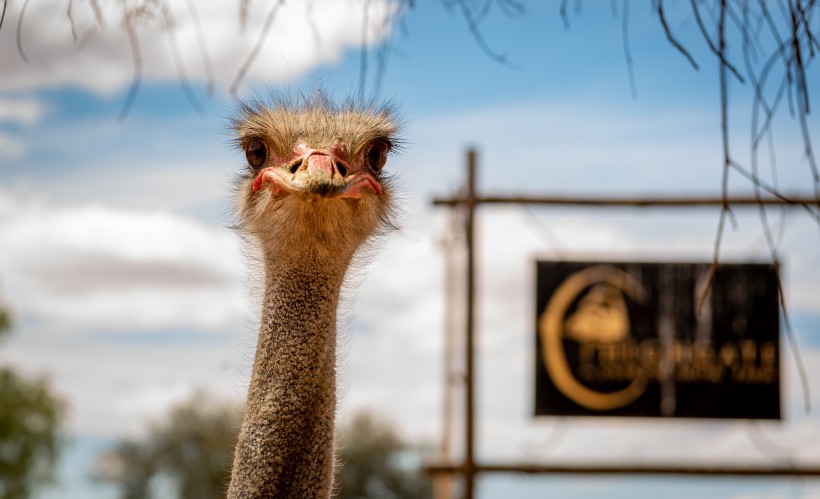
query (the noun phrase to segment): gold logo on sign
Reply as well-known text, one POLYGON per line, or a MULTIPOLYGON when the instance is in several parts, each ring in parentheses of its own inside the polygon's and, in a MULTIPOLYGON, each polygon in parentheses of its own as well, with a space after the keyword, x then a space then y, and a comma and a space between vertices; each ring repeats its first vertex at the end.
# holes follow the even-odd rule
POLYGON ((538 320, 538 329, 542 345, 541 354, 549 376, 558 390, 576 403, 588 409, 603 411, 624 407, 639 397, 646 390, 647 378, 639 373, 625 388, 611 392, 596 391, 581 383, 575 376, 569 366, 563 344, 564 339, 574 340, 582 345, 593 343, 615 343, 627 340, 630 336, 631 326, 625 296, 637 304, 645 303, 647 294, 645 288, 630 274, 611 266, 601 265, 584 269, 571 275, 556 289, 538 320), (568 308, 585 292, 578 303, 575 312, 567 317, 568 308))

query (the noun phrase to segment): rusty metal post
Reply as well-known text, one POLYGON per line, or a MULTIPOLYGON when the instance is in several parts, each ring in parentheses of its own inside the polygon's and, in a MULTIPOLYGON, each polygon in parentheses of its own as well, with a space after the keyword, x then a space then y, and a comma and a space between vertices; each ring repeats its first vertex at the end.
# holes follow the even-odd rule
POLYGON ((466 248, 466 294, 465 347, 465 450, 463 466, 464 486, 464 499, 474 499, 475 478, 474 443, 475 432, 474 423, 475 402, 474 385, 474 347, 475 281, 474 218, 476 205, 476 159, 477 153, 473 148, 467 151, 466 194, 465 240, 466 248))

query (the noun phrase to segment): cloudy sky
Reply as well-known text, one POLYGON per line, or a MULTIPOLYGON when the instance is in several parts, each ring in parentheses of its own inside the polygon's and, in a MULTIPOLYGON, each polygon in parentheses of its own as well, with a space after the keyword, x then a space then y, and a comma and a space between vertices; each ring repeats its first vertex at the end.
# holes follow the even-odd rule
MULTIPOLYGON (((244 398, 255 341, 258 277, 246 262, 247 250, 232 231, 231 181, 245 160, 230 148, 226 126, 235 104, 231 87, 242 97, 311 89, 318 83, 335 95, 357 94, 366 49, 366 92, 399 103, 405 120, 405 150, 388 164, 401 184, 402 228, 378 244, 372 263, 355 276, 346 292, 341 345, 341 418, 369 409, 394 422, 408 438, 436 443, 441 435, 445 257, 442 244, 452 235, 446 210, 431 207, 431 198, 454 193, 462 181, 465 149, 479 148, 479 189, 494 193, 628 194, 719 193, 722 161, 717 67, 685 5, 668 7, 672 26, 700 64, 698 72, 668 43, 649 3, 629 2, 628 31, 637 98, 633 98, 622 38, 622 2, 569 8, 567 30, 559 14, 560 2, 523 2, 523 14, 496 2, 481 23, 482 42, 473 37, 457 2, 419 2, 408 12, 391 0, 372 1, 365 19, 362 0, 287 2, 270 18, 271 28, 244 80, 236 81, 269 17, 270 2, 252 2, 244 19, 236 2, 170 1, 133 25, 142 63, 137 94, 127 109, 134 74, 133 55, 119 2, 73 2, 70 23, 63 2, 31 0, 21 21, 22 2, 10 2, 0 38, 0 302, 14 314, 14 334, 0 346, 0 361, 32 374, 46 375, 71 406, 65 430, 70 442, 62 464, 60 482, 42 497, 111 497, 111 490, 90 483, 86 476, 95 454, 123 436, 139 436, 171 406, 200 392, 238 403, 244 398), (379 52, 391 42, 387 65, 380 70, 379 52), (509 62, 502 65, 482 50, 482 43, 509 62), (362 47, 363 20, 370 24, 362 47)), ((547 462, 685 461, 820 464, 820 422, 815 411, 807 415, 791 351, 784 347, 783 423, 532 419, 535 258, 710 261, 719 215, 715 208, 689 211, 487 207, 480 210, 478 454, 490 461, 534 459, 547 462)), ((599 497, 605 490, 608 497, 818 497, 817 483, 780 481, 528 478, 482 478, 480 497, 599 497)), ((773 211, 786 291, 814 402, 820 400, 820 230, 806 213, 792 210, 785 218, 773 211)), ((775 120, 776 176, 770 172, 767 149, 761 175, 787 192, 811 192, 811 176, 797 123, 784 109, 775 120)), ((757 211, 740 209, 724 236, 722 255, 725 260, 765 261, 770 255, 757 211)), ((732 80, 730 126, 732 154, 740 164, 750 165, 751 89, 732 80)), ((752 192, 747 180, 733 174, 729 186, 736 195, 752 192)), ((819 123, 810 117, 815 142, 819 123)))

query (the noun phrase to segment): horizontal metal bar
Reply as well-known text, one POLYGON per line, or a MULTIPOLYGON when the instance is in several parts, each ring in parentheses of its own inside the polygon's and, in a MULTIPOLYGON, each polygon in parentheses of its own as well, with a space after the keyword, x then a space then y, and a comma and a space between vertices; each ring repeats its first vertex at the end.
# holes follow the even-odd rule
MULTIPOLYGON (((648 197, 624 197, 602 196, 525 196, 515 195, 511 196, 485 195, 474 198, 474 204, 519 204, 542 205, 590 206, 633 207, 693 207, 724 206, 724 200, 721 196, 709 197, 690 196, 648 197)), ((812 196, 803 195, 785 196, 781 198, 768 196, 759 198, 752 196, 732 197, 725 200, 727 204, 733 207, 746 206, 773 205, 789 207, 820 207, 818 200, 812 196)), ((432 204, 438 206, 454 206, 467 204, 467 198, 460 197, 434 198, 432 204)))
MULTIPOLYGON (((527 463, 499 464, 480 464, 476 463, 473 468, 476 473, 513 473, 536 474, 563 474, 588 475, 592 474, 607 475, 625 474, 650 475, 681 475, 685 476, 700 475, 744 477, 820 477, 820 468, 760 466, 734 466, 677 464, 663 465, 654 464, 612 465, 603 464, 583 465, 558 465, 527 463)), ((459 464, 428 464, 423 467, 423 472, 431 474, 463 474, 463 466, 459 464)))

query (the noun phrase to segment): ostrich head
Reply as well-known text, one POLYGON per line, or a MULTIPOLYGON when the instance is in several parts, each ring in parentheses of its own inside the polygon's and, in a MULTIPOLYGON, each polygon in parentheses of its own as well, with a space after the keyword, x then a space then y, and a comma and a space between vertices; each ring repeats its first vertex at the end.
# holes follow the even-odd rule
POLYGON ((242 105, 233 125, 236 133, 235 144, 245 153, 247 165, 238 182, 237 202, 241 225, 249 233, 257 237, 266 256, 293 262, 289 258, 303 259, 311 253, 321 258, 339 256, 347 260, 369 236, 390 225, 391 201, 390 177, 383 170, 389 153, 397 146, 397 125, 395 113, 391 107, 347 102, 337 106, 320 92, 307 97, 273 99, 269 102, 256 101, 242 105))

